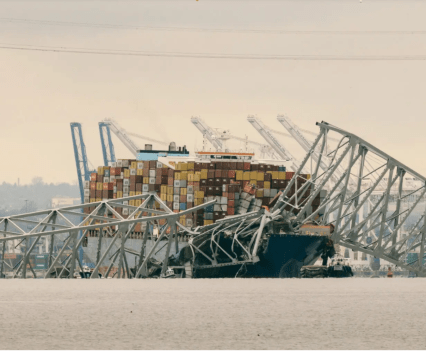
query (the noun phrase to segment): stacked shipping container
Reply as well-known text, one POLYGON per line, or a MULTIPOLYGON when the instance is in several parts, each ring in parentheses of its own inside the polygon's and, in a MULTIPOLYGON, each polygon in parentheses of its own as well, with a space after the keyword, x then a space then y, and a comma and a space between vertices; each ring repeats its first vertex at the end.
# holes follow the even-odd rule
MULTIPOLYGON (((177 213, 215 199, 217 204, 180 218, 180 223, 187 227, 212 224, 217 220, 229 215, 239 214, 260 209, 263 206, 268 206, 278 193, 286 187, 293 176, 295 172, 286 172, 285 167, 280 167, 275 165, 244 162, 180 162, 175 165, 175 171, 156 161, 119 160, 108 167, 98 167, 97 173, 91 173, 91 180, 85 183, 85 204, 110 199, 123 198, 155 191, 167 205, 171 209, 177 213)), ((123 204, 137 207, 142 204, 142 200, 131 200, 123 204)), ((117 207, 116 212, 125 217, 130 213, 126 207, 122 209, 117 207)), ((311 176, 306 174, 297 180, 299 186, 311 176)), ((319 205, 319 201, 315 201, 313 209, 319 205)), ((141 228, 137 226, 134 232, 140 232, 141 228)), ((88 208, 85 212, 89 213, 94 209, 88 208)), ((290 195, 295 192, 293 187, 290 195)))

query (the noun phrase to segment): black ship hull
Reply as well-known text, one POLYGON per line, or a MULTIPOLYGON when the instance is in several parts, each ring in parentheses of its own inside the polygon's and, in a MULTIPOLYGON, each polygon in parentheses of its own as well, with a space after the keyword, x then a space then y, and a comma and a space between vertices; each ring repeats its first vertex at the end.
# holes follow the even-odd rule
POLYGON ((233 278, 237 277, 252 278, 286 278, 299 277, 300 273, 300 268, 305 265, 313 264, 323 253, 329 240, 329 236, 298 235, 288 234, 271 234, 261 253, 259 255, 259 261, 255 263, 239 264, 225 263, 218 267, 209 267, 205 265, 194 265, 193 278, 233 278))

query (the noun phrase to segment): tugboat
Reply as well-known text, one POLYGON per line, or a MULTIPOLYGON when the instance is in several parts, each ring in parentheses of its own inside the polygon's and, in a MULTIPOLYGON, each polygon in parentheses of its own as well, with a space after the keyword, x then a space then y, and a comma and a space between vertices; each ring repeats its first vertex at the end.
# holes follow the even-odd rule
POLYGON ((335 255, 332 259, 327 271, 328 275, 328 277, 334 277, 338 278, 347 277, 352 277, 353 275, 352 269, 350 265, 349 264, 349 260, 344 258, 340 255, 335 255))

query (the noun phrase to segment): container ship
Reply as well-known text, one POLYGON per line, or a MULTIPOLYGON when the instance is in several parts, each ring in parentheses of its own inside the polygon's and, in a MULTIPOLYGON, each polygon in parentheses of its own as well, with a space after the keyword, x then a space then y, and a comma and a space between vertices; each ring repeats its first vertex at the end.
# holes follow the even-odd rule
MULTIPOLYGON (((216 200, 215 204, 198 211, 179 217, 179 223, 188 228, 201 227, 200 234, 193 236, 185 234, 179 237, 179 252, 170 258, 169 265, 175 268, 174 272, 185 275, 184 267, 189 261, 193 262, 189 276, 198 278, 231 277, 298 277, 301 266, 312 264, 322 255, 332 255, 327 249, 330 238, 330 228, 326 228, 321 232, 311 232, 302 229, 299 233, 293 233, 291 228, 276 224, 273 230, 262 243, 258 262, 251 264, 232 264, 231 254, 239 256, 239 261, 243 262, 245 252, 235 252, 232 238, 224 234, 220 236, 222 250, 216 254, 216 260, 221 264, 213 268, 202 254, 194 253, 188 245, 188 240, 195 242, 208 251, 211 234, 203 234, 203 230, 224 219, 248 213, 267 211, 276 201, 282 190, 287 187, 295 173, 287 170, 286 161, 269 161, 256 160, 253 152, 222 152, 198 151, 191 157, 185 146, 180 148, 171 143, 168 150, 153 150, 151 145, 146 145, 145 150, 139 150, 136 159, 124 159, 113 162, 107 167, 101 166, 91 175, 91 179, 84 184, 84 203, 90 203, 110 199, 116 199, 153 192, 157 193, 161 199, 173 212, 177 213, 212 200, 216 200)), ((150 240, 154 240, 165 220, 160 220, 147 226, 138 222, 126 243, 134 253, 134 258, 141 248, 144 230, 149 230, 150 240)), ((99 235, 99 231, 93 230, 89 235, 85 250, 88 257, 95 257, 95 241, 90 239, 99 235)), ((154 276, 159 273, 159 263, 163 258, 166 250, 160 250, 156 253, 157 265, 153 262, 150 273, 154 276)), ((129 209, 117 207, 115 211, 125 218, 129 215, 129 209)), ((141 205, 142 200, 129 200, 122 204, 137 207, 141 205)), ((320 194, 313 204, 312 211, 316 210, 325 194, 320 194)), ((298 182, 302 184, 310 179, 310 174, 302 174, 298 182)), ((238 240, 252 240, 252 236, 242 237, 238 240)), ((86 207, 86 213, 90 213, 94 208, 86 207)), ((128 252, 128 262, 132 260, 132 254, 128 252)), ((154 208, 161 208, 157 202, 154 208)))

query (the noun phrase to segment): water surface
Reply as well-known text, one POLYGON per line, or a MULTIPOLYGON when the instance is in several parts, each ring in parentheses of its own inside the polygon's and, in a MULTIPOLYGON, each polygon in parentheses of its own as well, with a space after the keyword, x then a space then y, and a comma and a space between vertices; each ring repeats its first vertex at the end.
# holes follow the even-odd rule
POLYGON ((424 324, 426 311, 426 279, 393 278, 389 279, 354 278, 350 279, 263 279, 171 280, 119 280, 115 279, 99 280, 0 280, 0 349, 254 349, 409 349, 426 347, 426 336, 424 324))

